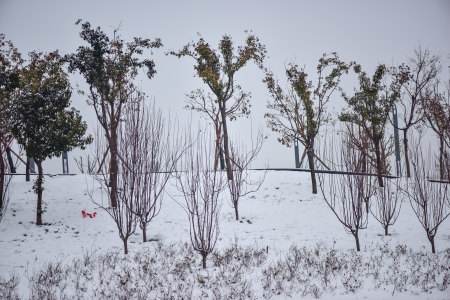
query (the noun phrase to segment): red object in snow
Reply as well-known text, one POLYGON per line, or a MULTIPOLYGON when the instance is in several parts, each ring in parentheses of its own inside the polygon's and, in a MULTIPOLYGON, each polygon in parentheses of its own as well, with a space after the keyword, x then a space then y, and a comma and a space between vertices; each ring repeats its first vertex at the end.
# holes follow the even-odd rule
POLYGON ((91 213, 87 212, 84 210, 82 210, 81 213, 82 213, 82 217, 84 218, 88 217, 91 218, 95 218, 96 216, 96 212, 91 213))

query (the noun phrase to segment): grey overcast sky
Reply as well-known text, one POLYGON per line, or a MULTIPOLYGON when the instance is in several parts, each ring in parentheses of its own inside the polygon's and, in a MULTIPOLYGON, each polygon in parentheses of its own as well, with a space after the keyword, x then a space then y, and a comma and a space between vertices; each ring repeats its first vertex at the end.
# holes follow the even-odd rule
MULTIPOLYGON (((79 18, 101 27, 110 34, 118 27, 124 40, 136 36, 162 39, 165 48, 153 51, 158 73, 151 81, 141 76, 138 81, 142 89, 166 112, 171 112, 184 121, 189 113, 183 110, 185 94, 192 90, 203 86, 199 79, 194 77, 192 62, 188 59, 179 60, 163 54, 169 50, 178 49, 188 42, 198 38, 198 33, 215 46, 223 34, 231 34, 236 45, 240 44, 245 36, 244 30, 252 30, 266 44, 268 55, 267 65, 280 80, 284 80, 284 68, 287 63, 294 62, 313 72, 318 59, 322 53, 335 51, 345 60, 354 60, 360 63, 367 72, 372 72, 378 63, 397 64, 407 60, 418 46, 429 49, 442 58, 442 80, 448 80, 450 53, 450 0, 372 1, 245 1, 241 0, 213 1, 103 1, 85 0, 81 1, 45 0, 36 1, 0 0, 0 30, 24 53, 33 50, 47 51, 57 49, 64 53, 73 52, 80 43, 79 28, 74 23, 79 18)), ((248 141, 251 127, 255 131, 260 128, 269 136, 257 163, 258 167, 265 165, 285 167, 294 166, 292 150, 278 144, 275 136, 265 126, 263 117, 269 97, 262 83, 262 74, 255 66, 247 66, 239 75, 237 79, 244 89, 251 92, 253 108, 251 118, 234 122, 231 129, 232 138, 243 142, 248 141)), ((82 111, 92 130, 95 126, 95 119, 91 109, 87 106, 83 97, 74 92, 73 105, 82 111)), ((339 109, 342 105, 342 99, 336 95, 331 106, 339 109)), ((84 86, 83 79, 73 75, 73 86, 84 86)), ((54 161, 48 164, 53 171, 59 171, 59 165, 54 161)), ((192 120, 198 119, 200 115, 193 113, 192 120)))

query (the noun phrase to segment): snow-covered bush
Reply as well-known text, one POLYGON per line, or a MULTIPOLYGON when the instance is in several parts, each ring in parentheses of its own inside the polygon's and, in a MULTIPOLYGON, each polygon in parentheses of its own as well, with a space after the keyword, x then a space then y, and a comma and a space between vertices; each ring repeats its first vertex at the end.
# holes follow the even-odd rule
POLYGON ((64 279, 71 275, 75 273, 72 268, 65 266, 58 262, 54 263, 50 263, 44 268, 40 272, 36 272, 30 279, 30 299, 33 300, 47 299, 49 300, 66 299, 65 290, 68 284, 64 279))
MULTIPOLYGON (((189 244, 178 244, 164 245, 160 243, 147 246, 126 256, 118 250, 101 254, 89 253, 66 264, 61 262, 49 264, 29 277, 28 289, 19 293, 25 299, 264 299, 309 296, 318 298, 327 293, 336 293, 341 294, 356 293, 362 289, 384 290, 391 294, 407 292, 422 293, 448 290, 450 283, 450 248, 435 255, 424 251, 415 251, 401 245, 391 249, 387 244, 375 247, 363 252, 340 250, 323 246, 307 247, 292 246, 283 256, 276 258, 267 254, 267 249, 235 246, 211 253, 212 266, 203 270, 199 263, 199 258, 189 244)), ((0 279, 0 298, 19 300, 18 279, 14 276, 8 279, 0 279)))
POLYGON ((336 278, 345 266, 346 261, 339 255, 335 249, 330 249, 320 246, 311 249, 311 248, 292 246, 288 252, 285 258, 277 261, 263 270, 263 278, 264 294, 267 299, 274 295, 285 294, 289 296, 297 294, 301 294, 302 296, 311 295, 317 298, 322 294, 324 290, 332 290, 337 287, 336 278))
POLYGON ((0 278, 0 299, 5 299, 18 300, 20 299, 18 295, 17 287, 19 283, 19 282, 18 278, 14 275, 13 275, 8 279, 6 280, 2 278, 0 278))
POLYGON ((291 296, 299 294, 303 296, 309 295, 319 298, 323 293, 335 290, 342 290, 346 292, 354 292, 363 287, 366 282, 373 284, 375 288, 388 290, 393 293, 409 291, 418 292, 430 292, 434 290, 444 291, 450 286, 450 248, 436 256, 422 251, 415 252, 402 245, 398 246, 391 250, 387 245, 383 245, 363 254, 353 251, 339 251, 319 246, 312 248, 304 248, 292 247, 284 258, 278 260, 265 267, 262 271, 263 294, 266 299, 276 295, 282 295, 291 296))

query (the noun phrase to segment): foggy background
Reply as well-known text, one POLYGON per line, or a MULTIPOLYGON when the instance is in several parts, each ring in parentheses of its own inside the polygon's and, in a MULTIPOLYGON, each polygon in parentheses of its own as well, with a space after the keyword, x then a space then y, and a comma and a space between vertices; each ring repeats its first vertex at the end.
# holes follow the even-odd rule
MULTIPOLYGON (((122 38, 126 41, 135 36, 146 38, 161 38, 165 47, 144 54, 155 61, 157 73, 151 81, 141 74, 136 83, 165 113, 170 114, 184 124, 191 118, 195 124, 199 122, 200 114, 184 110, 186 94, 197 88, 206 88, 199 78, 194 77, 193 60, 188 58, 179 59, 164 54, 171 50, 177 50, 192 40, 198 40, 199 34, 215 48, 223 34, 230 34, 236 47, 244 42, 245 30, 252 30, 266 46, 269 55, 265 63, 285 87, 284 67, 291 62, 305 67, 314 83, 317 61, 323 53, 336 51, 344 61, 356 60, 370 76, 378 64, 396 65, 408 61, 417 47, 426 48, 441 58, 442 67, 441 78, 445 82, 449 79, 450 43, 450 1, 443 0, 431 1, 244 1, 231 0, 225 1, 63 1, 36 1, 0 0, 0 31, 6 35, 26 58, 26 53, 33 50, 48 51, 59 49, 62 54, 73 52, 83 42, 79 36, 80 27, 74 24, 79 18, 101 28, 110 36, 117 27, 122 38)), ((294 167, 293 150, 278 143, 276 137, 265 124, 264 116, 266 105, 271 99, 262 81, 263 73, 256 66, 249 64, 237 73, 236 80, 244 90, 252 93, 252 112, 249 118, 231 122, 230 131, 232 141, 245 142, 249 140, 252 131, 263 130, 267 138, 254 167, 294 167)), ((89 126, 89 130, 92 134, 96 127, 96 119, 92 108, 86 104, 86 98, 75 93, 77 88, 86 89, 84 79, 78 75, 71 75, 73 90, 72 105, 81 111, 89 126)), ((44 162, 44 172, 61 172, 60 158, 44 162)), ((328 107, 330 111, 340 112, 343 106, 343 99, 336 92, 328 107)), ((69 153, 70 172, 78 172, 72 158, 86 155, 79 149, 69 153)), ((350 76, 343 84, 348 93, 357 85, 350 76)))

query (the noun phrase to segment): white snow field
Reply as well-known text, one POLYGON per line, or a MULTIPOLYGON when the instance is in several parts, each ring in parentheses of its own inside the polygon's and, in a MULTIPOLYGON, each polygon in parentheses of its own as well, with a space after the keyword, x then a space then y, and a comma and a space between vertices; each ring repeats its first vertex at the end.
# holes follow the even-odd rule
MULTIPOLYGON (((367 230, 361 230, 361 253, 356 255, 354 238, 346 233, 320 195, 313 196, 310 192, 309 173, 269 171, 260 190, 242 199, 240 206, 241 222, 235 221, 227 190, 223 192, 220 225, 220 238, 217 245, 217 253, 208 257, 208 269, 201 270, 201 257, 190 249, 188 220, 182 207, 178 203, 184 202, 174 185, 169 185, 160 213, 148 228, 149 239, 157 240, 142 244, 140 230, 130 239, 128 258, 122 254, 122 244, 114 224, 109 215, 90 200, 86 191, 92 184, 92 178, 87 175, 45 177, 44 190, 45 212, 42 219, 49 225, 39 227, 34 225, 36 197, 32 190, 32 182, 25 182, 23 176, 16 176, 12 182, 9 208, 0 226, 0 290, 15 283, 7 279, 14 275, 18 284, 15 291, 20 299, 179 299, 300 299, 398 299, 450 299, 450 218, 442 224, 436 238, 437 255, 433 255, 425 233, 405 198, 398 221, 390 230, 393 235, 385 237, 381 226, 371 216, 367 230), (95 218, 82 218, 81 210, 98 213, 95 218)), ((94 193, 97 201, 106 201, 106 196, 94 193)), ((14 297, 14 293, 0 293, 0 297, 14 297)), ((261 173, 255 170, 251 176, 258 177, 261 173)))

